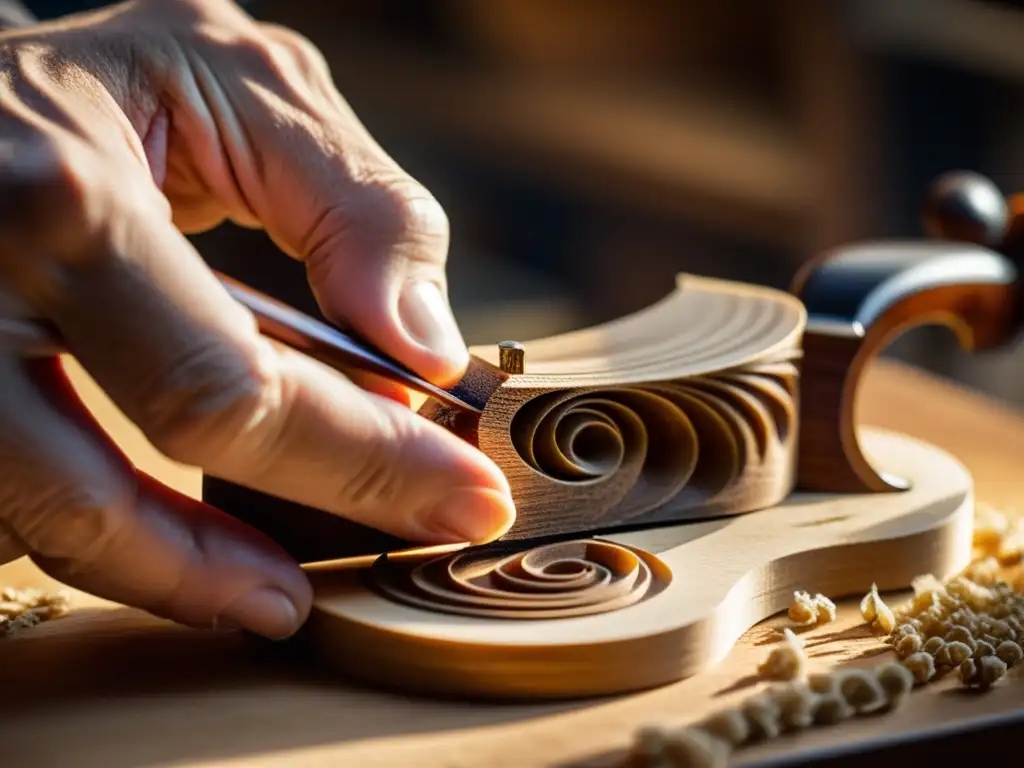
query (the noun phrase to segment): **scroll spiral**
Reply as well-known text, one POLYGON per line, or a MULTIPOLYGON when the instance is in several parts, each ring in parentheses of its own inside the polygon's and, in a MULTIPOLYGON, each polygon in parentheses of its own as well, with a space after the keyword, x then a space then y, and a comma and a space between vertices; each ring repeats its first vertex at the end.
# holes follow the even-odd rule
POLYGON ((774 504, 791 492, 795 475, 802 334, 806 317, 801 303, 779 292, 686 275, 679 279, 676 291, 641 311, 600 326, 525 343, 526 373, 511 377, 494 392, 480 422, 479 446, 497 461, 513 488, 519 517, 505 540, 608 530, 621 526, 743 513, 774 504))
POLYGON ((611 513, 622 522, 656 511, 674 512, 715 503, 723 504, 754 480, 785 464, 792 451, 790 438, 797 429, 797 371, 792 362, 785 360, 677 381, 546 393, 525 403, 512 420, 510 435, 519 457, 533 470, 553 480, 579 486, 604 484, 614 489, 601 516, 611 513))
POLYGON ((392 600, 431 611, 485 618, 518 619, 552 619, 603 613, 633 605, 656 594, 671 581, 671 573, 667 566, 650 553, 606 541, 588 539, 556 543, 511 551, 507 548, 460 552, 417 563, 388 558, 386 554, 377 559, 367 575, 371 585, 392 600))

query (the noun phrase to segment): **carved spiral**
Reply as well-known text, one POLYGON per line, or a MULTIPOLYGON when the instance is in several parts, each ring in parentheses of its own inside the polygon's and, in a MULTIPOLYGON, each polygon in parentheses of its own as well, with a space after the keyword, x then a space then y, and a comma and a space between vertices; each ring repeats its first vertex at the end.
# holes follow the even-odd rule
POLYGON ((671 574, 667 566, 652 554, 611 542, 596 540, 575 540, 510 551, 508 547, 489 548, 446 555, 423 562, 409 562, 382 556, 376 560, 368 574, 371 586, 392 600, 432 611, 487 618, 524 619, 562 618, 607 612, 633 605, 654 595, 670 582, 671 574))
POLYGON ((588 486, 604 486, 592 494, 604 500, 603 516, 612 510, 617 520, 626 520, 657 510, 678 511, 719 501, 748 477, 763 475, 770 466, 783 467, 793 450, 790 438, 796 430, 796 368, 786 361, 682 380, 638 385, 552 392, 526 402, 513 419, 509 435, 518 454, 531 469, 559 482, 580 486, 583 494, 588 486))
MULTIPOLYGON (((794 477, 798 407, 800 342, 805 320, 804 308, 794 299, 781 293, 684 275, 673 294, 639 312, 604 325, 525 344, 526 373, 505 386, 494 414, 508 414, 507 435, 481 438, 514 483, 521 515, 509 537, 524 537, 576 530, 603 530, 606 526, 681 519, 684 512, 712 516, 753 510, 778 501, 790 491, 794 477)), ((498 417, 488 427, 497 431, 498 417)))

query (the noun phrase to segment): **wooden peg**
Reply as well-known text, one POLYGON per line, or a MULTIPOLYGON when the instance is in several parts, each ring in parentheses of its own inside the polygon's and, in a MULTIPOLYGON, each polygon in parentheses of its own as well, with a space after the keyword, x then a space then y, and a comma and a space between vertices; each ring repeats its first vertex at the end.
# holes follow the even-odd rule
POLYGON ((519 375, 524 373, 525 353, 523 345, 515 341, 503 341, 498 344, 499 354, 499 366, 503 372, 512 375, 519 375))

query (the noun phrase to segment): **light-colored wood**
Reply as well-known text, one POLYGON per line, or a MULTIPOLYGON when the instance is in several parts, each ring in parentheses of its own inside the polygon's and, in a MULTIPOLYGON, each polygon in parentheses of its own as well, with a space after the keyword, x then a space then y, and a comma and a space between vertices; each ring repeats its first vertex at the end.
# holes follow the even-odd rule
MULTIPOLYGON (((510 482, 519 513, 515 525, 505 538, 521 539, 624 524, 631 525, 750 511, 766 507, 784 498, 792 490, 796 454, 799 345, 807 315, 801 303, 791 295, 776 290, 687 274, 679 276, 675 290, 656 304, 611 323, 525 343, 525 372, 507 377, 488 399, 478 427, 478 447, 496 462, 510 482)), ((472 351, 491 365, 498 364, 497 347, 479 347, 472 351)))
POLYGON ((865 595, 874 581, 880 589, 904 589, 921 572, 947 578, 965 567, 970 560, 973 507, 971 478, 949 454, 903 436, 873 430, 861 438, 869 456, 912 480, 908 493, 839 495, 795 493, 775 507, 751 515, 603 536, 587 547, 578 542, 563 543, 562 569, 527 571, 518 556, 481 555, 453 573, 464 553, 387 564, 370 572, 318 573, 315 582, 317 601, 307 629, 318 657, 351 675, 391 687, 435 694, 535 699, 604 695, 654 687, 700 672, 724 658, 738 638, 754 624, 788 607, 796 589, 838 596, 865 595), (560 578, 591 575, 596 578, 560 587, 560 578), (553 599, 571 602, 575 608, 552 603, 553 599), (610 574, 608 583, 599 580, 602 569, 610 574))
MULTIPOLYGON (((321 674, 251 648, 238 637, 187 630, 75 593, 74 604, 91 608, 0 645, 0 677, 5 683, 0 703, 0 734, 5 764, 124 768, 159 764, 208 768, 215 765, 274 766, 506 766, 518 768, 561 765, 628 744, 634 727, 650 721, 695 719, 752 692, 750 674, 766 652, 765 640, 783 620, 771 620, 746 633, 724 661, 704 673, 646 693, 566 704, 495 705, 467 704, 395 695, 323 678, 321 674)), ((918 436, 955 454, 973 474, 979 498, 1000 505, 1024 505, 1018 458, 1024 454, 1024 418, 971 393, 897 365, 879 362, 867 373, 861 391, 859 414, 864 421, 918 436)), ((1022 709, 1017 670, 986 696, 950 696, 951 680, 915 692, 909 706, 885 717, 865 718, 743 751, 736 756, 744 762, 821 747, 875 741, 1022 709)), ((199 472, 163 461, 71 365, 71 376, 84 388, 89 405, 139 467, 188 493, 199 494, 199 472)), ((812 669, 848 662, 879 645, 859 629, 855 602, 840 605, 840 620, 808 634, 812 669)), ((23 559, 0 569, 0 583, 45 586, 53 583, 23 559)))

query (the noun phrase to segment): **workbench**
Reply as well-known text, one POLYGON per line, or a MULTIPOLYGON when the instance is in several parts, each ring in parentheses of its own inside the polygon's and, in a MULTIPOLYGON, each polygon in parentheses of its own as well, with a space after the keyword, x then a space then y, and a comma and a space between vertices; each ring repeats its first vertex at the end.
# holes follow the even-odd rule
MULTIPOLYGON (((537 705, 506 705, 418 699, 362 687, 306 665, 299 645, 265 643, 245 636, 189 630, 80 593, 73 593, 70 615, 0 641, 0 763, 13 766, 63 766, 116 768, 161 765, 200 767, 219 765, 272 766, 567 766, 608 764, 641 724, 691 721, 749 695, 759 684, 752 674, 786 619, 777 617, 752 628, 723 662, 708 672, 663 688, 627 697, 537 705)), ((987 693, 963 692, 949 679, 920 688, 897 711, 812 730, 736 752, 739 765, 809 765, 818 760, 922 764, 926 750, 951 758, 1015 739, 1024 723, 1024 680, 1018 666, 987 693)), ((860 422, 897 430, 930 442, 955 454, 975 475, 977 499, 1002 507, 1024 506, 1020 457, 1024 454, 1024 417, 982 397, 893 362, 878 362, 867 375, 860 396, 860 422)), ((199 495, 200 473, 161 458, 71 360, 67 367, 86 403, 138 467, 183 492, 199 495)), ((838 620, 807 634, 812 671, 841 662, 876 664, 879 642, 864 628, 854 601, 841 602, 838 620)), ((0 567, 0 585, 58 587, 25 559, 0 567)))

